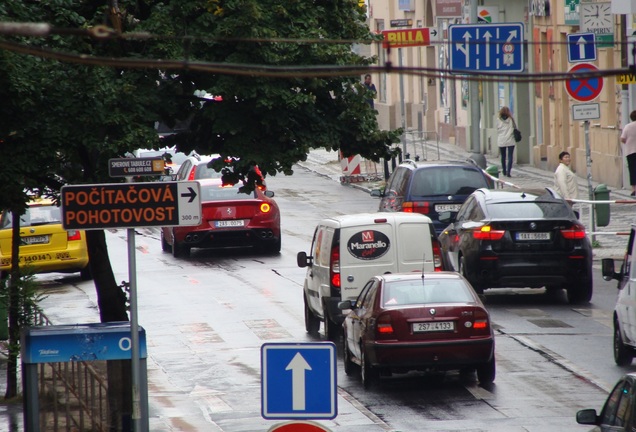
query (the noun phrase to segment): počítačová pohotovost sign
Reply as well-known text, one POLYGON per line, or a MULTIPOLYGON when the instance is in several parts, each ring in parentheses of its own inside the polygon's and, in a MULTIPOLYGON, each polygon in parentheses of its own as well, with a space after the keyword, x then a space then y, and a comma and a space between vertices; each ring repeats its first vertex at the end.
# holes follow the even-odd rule
POLYGON ((62 214, 63 219, 62 224, 65 229, 84 229, 127 228, 157 226, 199 225, 201 218, 200 187, 197 181, 174 182, 123 183, 113 184, 73 185, 63 186, 61 190, 62 214))

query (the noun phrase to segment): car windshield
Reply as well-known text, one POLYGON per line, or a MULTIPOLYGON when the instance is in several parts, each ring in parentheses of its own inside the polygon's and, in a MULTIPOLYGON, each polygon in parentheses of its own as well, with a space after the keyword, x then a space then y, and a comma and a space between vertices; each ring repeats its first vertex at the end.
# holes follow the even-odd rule
POLYGON ((401 305, 425 304, 436 303, 464 303, 473 301, 473 297, 466 283, 458 279, 427 279, 425 275, 423 279, 392 282, 392 283, 385 285, 383 295, 383 306, 387 307, 401 305))
MULTIPOLYGON (((20 217, 20 226, 32 226, 50 224, 60 224, 62 220, 61 214, 61 210, 58 206, 47 205, 45 206, 32 206, 28 208, 25 214, 20 217)), ((12 227, 12 217, 10 212, 4 212, 0 224, 0 228, 4 229, 12 227)))
POLYGON ((221 178, 223 173, 218 172, 212 168, 207 166, 209 162, 204 163, 199 163, 196 168, 195 175, 194 179, 215 178, 221 178))
POLYGON ((488 212, 493 219, 532 219, 555 218, 567 218, 571 217, 571 212, 569 207, 564 202, 554 201, 524 201, 522 202, 496 202, 487 204, 488 212))
POLYGON ((232 186, 223 186, 219 184, 217 185, 206 185, 201 187, 201 201, 240 200, 252 199, 256 198, 256 191, 249 194, 239 192, 240 184, 232 186))
POLYGON ((432 167, 416 170, 412 183, 411 194, 415 196, 446 195, 468 195, 479 188, 487 188, 488 186, 486 179, 482 173, 474 169, 469 168, 441 166, 439 167, 432 167))

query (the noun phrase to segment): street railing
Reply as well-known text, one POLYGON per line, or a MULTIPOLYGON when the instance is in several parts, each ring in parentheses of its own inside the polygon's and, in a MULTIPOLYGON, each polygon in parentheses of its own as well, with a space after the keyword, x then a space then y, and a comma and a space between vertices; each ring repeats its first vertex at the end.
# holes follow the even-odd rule
MULTIPOLYGON (((40 425, 43 432, 105 431, 109 431, 109 416, 106 373, 106 361, 87 362, 83 361, 74 361, 62 363, 43 363, 38 366, 40 413, 40 425)), ((42 326, 52 325, 50 321, 44 314, 38 314, 35 325, 42 326)))

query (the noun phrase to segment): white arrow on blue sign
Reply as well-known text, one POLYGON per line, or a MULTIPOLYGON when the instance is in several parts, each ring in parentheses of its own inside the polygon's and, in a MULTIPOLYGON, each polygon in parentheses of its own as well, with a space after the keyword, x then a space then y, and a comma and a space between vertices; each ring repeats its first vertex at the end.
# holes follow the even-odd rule
POLYGON ((507 23, 503 24, 470 24, 450 25, 449 30, 450 73, 461 73, 470 71, 522 72, 525 68, 523 43, 524 27, 522 23, 507 23))
POLYGON ((567 39, 568 61, 571 63, 580 62, 584 62, 596 60, 597 56, 595 33, 577 33, 575 34, 568 34, 567 39))
POLYGON ((266 343, 261 346, 261 367, 262 377, 261 381, 262 417, 266 419, 334 419, 337 415, 336 345, 329 342, 319 343, 266 343))

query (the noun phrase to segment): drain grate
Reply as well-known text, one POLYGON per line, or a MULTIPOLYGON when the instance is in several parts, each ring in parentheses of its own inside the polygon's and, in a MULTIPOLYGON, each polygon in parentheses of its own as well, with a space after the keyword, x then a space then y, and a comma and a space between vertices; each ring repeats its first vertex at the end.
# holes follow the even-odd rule
POLYGON ((573 327, 564 322, 560 320, 554 319, 532 319, 528 321, 537 326, 543 328, 571 328, 573 327))

